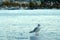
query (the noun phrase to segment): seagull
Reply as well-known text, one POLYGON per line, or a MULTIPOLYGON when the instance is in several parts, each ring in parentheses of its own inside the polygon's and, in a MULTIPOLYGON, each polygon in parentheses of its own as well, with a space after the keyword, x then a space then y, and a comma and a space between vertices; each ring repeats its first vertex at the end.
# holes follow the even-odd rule
POLYGON ((40 30, 40 25, 39 23, 36 28, 33 29, 35 30, 28 32, 30 33, 39 32, 40 30))

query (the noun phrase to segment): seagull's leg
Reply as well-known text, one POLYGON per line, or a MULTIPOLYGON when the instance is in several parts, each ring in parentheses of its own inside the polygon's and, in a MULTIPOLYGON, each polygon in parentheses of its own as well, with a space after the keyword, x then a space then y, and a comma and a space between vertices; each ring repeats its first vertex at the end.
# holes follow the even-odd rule
POLYGON ((35 32, 35 36, 39 36, 39 32, 35 32))

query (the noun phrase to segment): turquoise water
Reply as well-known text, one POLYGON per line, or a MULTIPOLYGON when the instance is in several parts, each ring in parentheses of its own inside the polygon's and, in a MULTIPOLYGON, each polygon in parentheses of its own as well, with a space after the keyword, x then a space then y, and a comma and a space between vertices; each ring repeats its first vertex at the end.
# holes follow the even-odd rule
MULTIPOLYGON (((41 29, 39 33, 39 38, 38 36, 39 40, 60 40, 60 16, 58 15, 13 15, 15 14, 11 15, 13 14, 9 15, 8 13, 8 16, 3 14, 4 15, 0 15, 0 40, 30 40, 31 35, 34 36, 34 35, 29 33, 30 31, 34 29, 37 25, 38 24, 42 25, 41 26, 41 29)), ((31 40, 33 40, 32 38, 31 40)), ((1 14, 2 14, 2 13, 1 12, 1 14)))

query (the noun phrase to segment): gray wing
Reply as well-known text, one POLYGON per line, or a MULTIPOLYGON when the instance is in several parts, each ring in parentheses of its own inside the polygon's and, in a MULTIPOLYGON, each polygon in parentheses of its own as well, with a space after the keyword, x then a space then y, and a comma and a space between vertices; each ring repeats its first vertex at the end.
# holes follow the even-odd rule
POLYGON ((30 33, 36 32, 35 31, 39 28, 36 27, 34 30, 29 32, 30 33))

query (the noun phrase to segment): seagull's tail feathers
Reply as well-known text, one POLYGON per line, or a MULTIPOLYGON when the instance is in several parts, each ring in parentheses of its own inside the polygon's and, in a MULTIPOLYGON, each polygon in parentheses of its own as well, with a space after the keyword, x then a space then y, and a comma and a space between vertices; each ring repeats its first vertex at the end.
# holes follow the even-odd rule
POLYGON ((28 32, 31 33, 33 33, 33 31, 28 32))

